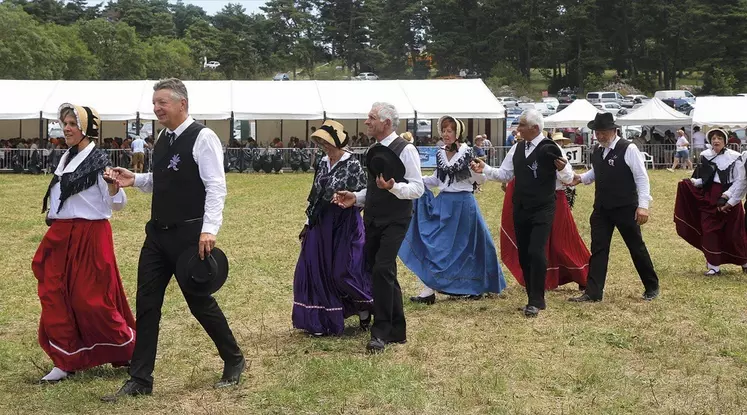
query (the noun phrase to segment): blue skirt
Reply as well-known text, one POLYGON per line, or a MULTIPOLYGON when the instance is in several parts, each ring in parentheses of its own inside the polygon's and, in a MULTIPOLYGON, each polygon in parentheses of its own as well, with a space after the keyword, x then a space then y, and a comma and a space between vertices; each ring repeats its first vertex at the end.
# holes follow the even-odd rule
POLYGON ((414 203, 414 214, 407 233, 399 251, 399 255, 404 264, 423 281, 426 286, 439 292, 460 295, 478 295, 486 293, 500 293, 506 286, 492 237, 480 212, 473 194, 469 192, 441 192, 436 198, 430 190, 426 189, 424 195, 414 203))

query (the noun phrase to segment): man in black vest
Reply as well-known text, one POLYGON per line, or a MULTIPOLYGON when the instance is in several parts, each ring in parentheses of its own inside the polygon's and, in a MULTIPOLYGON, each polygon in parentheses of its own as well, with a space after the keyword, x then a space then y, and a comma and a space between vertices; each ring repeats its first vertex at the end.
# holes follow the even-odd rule
POLYGON ((526 138, 511 147, 500 168, 494 168, 485 164, 481 159, 473 162, 472 169, 478 173, 484 173, 488 179, 500 181, 506 183, 515 177, 515 190, 513 198, 514 212, 514 223, 519 260, 525 280, 528 303, 521 309, 526 317, 533 317, 546 308, 544 295, 547 266, 547 246, 554 217, 556 202, 556 180, 560 179, 562 183, 570 183, 574 177, 571 165, 563 158, 561 148, 553 141, 543 135, 543 117, 539 111, 531 109, 521 114, 518 130, 521 136, 526 138))
POLYGON ((649 301, 659 296, 659 282, 650 257, 642 237, 640 226, 646 223, 649 217, 650 189, 648 176, 643 162, 643 158, 636 146, 629 141, 616 136, 617 127, 611 113, 600 113, 587 125, 594 132, 600 146, 591 155, 592 169, 581 175, 576 175, 573 184, 582 182, 587 185, 596 181, 594 208, 590 219, 591 229, 591 254, 587 287, 583 295, 568 300, 575 302, 596 302, 602 300, 608 265, 611 239, 616 226, 628 248, 636 269, 645 287, 643 299, 649 301))
MULTIPOLYGON (((101 398, 111 402, 122 396, 151 394, 162 305, 166 288, 174 272, 178 257, 188 249, 197 250, 203 260, 216 245, 216 236, 221 225, 226 191, 222 146, 216 134, 188 115, 188 97, 186 88, 180 80, 171 78, 155 83, 153 98, 154 112, 165 129, 160 135, 153 152, 153 173, 135 174, 123 168, 116 168, 117 182, 123 187, 132 186, 153 194, 151 218, 146 227, 146 238, 139 257, 136 309, 137 340, 129 371, 131 377, 116 394, 101 398)), ((214 386, 223 387, 237 384, 245 367, 245 361, 223 313, 212 295, 197 296, 183 292, 190 310, 214 342, 224 363, 223 378, 214 386)))
POLYGON ((355 193, 342 191, 337 193, 334 201, 344 208, 348 208, 354 205, 364 207, 365 243, 366 263, 372 274, 372 288, 374 303, 373 324, 371 328, 371 339, 367 346, 368 352, 380 352, 390 343, 404 343, 406 339, 406 327, 401 290, 397 278, 396 261, 399 249, 408 229, 413 209, 412 200, 420 197, 425 192, 421 174, 419 153, 414 146, 397 135, 396 130, 399 123, 399 117, 395 106, 387 103, 374 103, 366 121, 367 135, 375 138, 377 142, 374 146, 380 145, 387 146, 397 154, 405 167, 404 182, 395 183, 394 179, 384 180, 382 176, 374 177, 369 170, 367 188, 355 193))

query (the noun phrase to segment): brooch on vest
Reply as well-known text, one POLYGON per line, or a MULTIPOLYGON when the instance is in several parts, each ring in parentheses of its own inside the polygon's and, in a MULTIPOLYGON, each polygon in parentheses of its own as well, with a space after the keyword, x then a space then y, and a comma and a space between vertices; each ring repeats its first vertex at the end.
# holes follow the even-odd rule
POLYGON ((615 163, 615 159, 619 158, 617 157, 619 156, 615 155, 610 159, 608 160, 608 164, 613 167, 615 166, 614 161, 615 163))
POLYGON ((539 162, 535 161, 530 165, 528 165, 528 168, 533 171, 533 175, 536 180, 538 178, 537 171, 538 167, 538 163, 539 162))
POLYGON ((172 157, 167 168, 172 170, 177 171, 179 170, 178 165, 180 162, 180 158, 179 154, 176 154, 172 156, 172 157))

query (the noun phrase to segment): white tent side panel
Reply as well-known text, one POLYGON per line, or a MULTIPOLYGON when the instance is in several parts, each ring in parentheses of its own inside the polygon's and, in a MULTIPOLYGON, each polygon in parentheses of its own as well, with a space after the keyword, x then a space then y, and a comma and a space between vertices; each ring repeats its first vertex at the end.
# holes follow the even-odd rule
POLYGON ((747 97, 701 97, 697 99, 693 116, 692 123, 696 125, 713 127, 736 128, 747 127, 747 97))
POLYGON ((0 80, 0 95, 3 99, 0 102, 0 120, 40 119, 40 112, 60 81, 36 80, 0 80))
POLYGON ((275 81, 232 81, 232 107, 235 120, 319 120, 324 118, 324 110, 315 81, 295 81, 291 82, 275 81))
POLYGON ((415 111, 419 119, 437 119, 446 114, 465 119, 472 118, 489 118, 496 119, 505 118, 505 109, 480 78, 471 80, 404 80, 398 81, 415 111))
POLYGON ((657 98, 653 98, 640 107, 626 115, 619 117, 616 121, 618 125, 666 125, 683 126, 690 125, 692 121, 691 117, 675 110, 657 98))
POLYGON ((414 117, 414 110, 398 81, 316 81, 319 95, 327 117, 335 120, 352 119, 366 119, 374 102, 386 102, 394 105, 398 112, 401 120, 414 117))
POLYGON ((145 81, 60 81, 43 106, 43 117, 50 120, 57 119, 59 106, 64 103, 71 103, 76 105, 93 107, 98 113, 103 121, 113 121, 132 120, 136 118, 138 105, 141 99, 145 81))

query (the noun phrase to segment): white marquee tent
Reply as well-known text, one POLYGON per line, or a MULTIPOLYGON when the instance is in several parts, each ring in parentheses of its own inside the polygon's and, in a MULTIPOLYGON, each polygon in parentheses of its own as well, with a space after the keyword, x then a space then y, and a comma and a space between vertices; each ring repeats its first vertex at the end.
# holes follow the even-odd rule
POLYGON ((684 126, 692 124, 692 118, 689 116, 673 109, 658 98, 652 98, 640 107, 628 114, 617 118, 616 123, 619 125, 640 125, 684 126))
POLYGON ((692 122, 694 125, 730 128, 740 128, 747 127, 747 97, 738 96, 736 97, 699 97, 696 102, 692 122))
POLYGON ((585 128, 589 122, 593 120, 600 110, 584 99, 577 99, 567 107, 561 111, 544 119, 544 124, 546 128, 585 128))
MULTIPOLYGON (((396 106, 402 119, 414 118, 417 111, 419 118, 436 118, 448 113, 458 117, 481 119, 500 119, 505 117, 503 107, 480 80, 421 80, 417 81, 300 81, 282 82, 260 81, 185 81, 190 99, 190 113, 198 120, 229 120, 233 112, 234 119, 257 120, 283 119, 316 120, 327 118, 352 119, 365 119, 372 103, 376 101, 388 101, 396 106)), ((5 99, 0 102, 0 120, 38 119, 41 114, 44 119, 56 119, 58 106, 65 102, 93 106, 105 121, 121 121, 137 119, 154 120, 152 96, 154 80, 126 81, 56 81, 0 80, 0 93, 5 99)))

